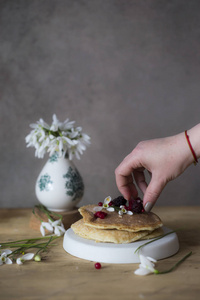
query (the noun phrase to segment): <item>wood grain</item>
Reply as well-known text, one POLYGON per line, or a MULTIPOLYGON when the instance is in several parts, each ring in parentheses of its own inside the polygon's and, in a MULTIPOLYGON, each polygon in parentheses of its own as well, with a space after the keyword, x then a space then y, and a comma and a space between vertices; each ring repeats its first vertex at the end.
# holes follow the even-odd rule
MULTIPOLYGON (((170 267, 190 251, 194 252, 187 260, 174 271, 168 274, 162 275, 150 275, 142 277, 134 275, 134 271, 138 266, 138 264, 102 264, 102 268, 99 270, 94 269, 94 262, 87 261, 76 258, 66 253, 62 246, 62 238, 56 240, 56 246, 52 247, 41 262, 27 262, 21 266, 15 264, 0 266, 0 300, 7 300, 13 299, 28 300, 42 299, 55 300, 76 300, 110 299, 130 299, 167 300, 171 299, 175 300, 179 300, 199 299, 200 291, 200 207, 155 207, 154 212, 159 215, 165 226, 175 229, 179 229, 177 232, 180 244, 180 251, 174 256, 158 262, 156 266, 160 271, 170 267)), ((31 209, 0 209, 0 242, 11 241, 22 238, 27 238, 36 237, 41 234, 29 227, 31 215, 31 209)))

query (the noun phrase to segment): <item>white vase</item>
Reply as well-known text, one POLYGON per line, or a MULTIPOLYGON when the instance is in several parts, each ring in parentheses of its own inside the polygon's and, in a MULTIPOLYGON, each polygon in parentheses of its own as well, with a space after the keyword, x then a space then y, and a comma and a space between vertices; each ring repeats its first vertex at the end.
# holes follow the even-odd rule
POLYGON ((51 211, 63 211, 72 210, 77 204, 82 199, 84 191, 84 186, 82 178, 79 173, 72 161, 71 161, 66 157, 58 157, 58 153, 54 153, 48 160, 44 166, 37 179, 35 189, 36 195, 40 203, 46 207, 51 211))

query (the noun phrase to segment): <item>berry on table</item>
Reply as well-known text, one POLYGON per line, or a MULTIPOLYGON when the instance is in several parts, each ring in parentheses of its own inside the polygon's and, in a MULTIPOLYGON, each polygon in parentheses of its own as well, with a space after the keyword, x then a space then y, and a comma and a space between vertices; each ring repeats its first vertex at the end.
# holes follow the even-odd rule
POLYGON ((97 262, 96 264, 95 262, 95 268, 97 269, 101 269, 101 264, 97 262))

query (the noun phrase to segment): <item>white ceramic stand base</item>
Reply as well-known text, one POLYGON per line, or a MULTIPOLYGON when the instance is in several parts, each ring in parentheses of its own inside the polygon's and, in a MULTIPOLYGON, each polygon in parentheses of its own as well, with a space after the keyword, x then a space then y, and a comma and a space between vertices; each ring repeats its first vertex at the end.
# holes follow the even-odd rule
MULTIPOLYGON (((107 263, 123 264, 128 263, 139 263, 139 257, 135 250, 140 246, 150 240, 139 241, 127 244, 100 243, 82 238, 75 234, 71 228, 66 231, 64 236, 63 245, 65 251, 74 256, 83 259, 96 262, 107 263)), ((163 259, 173 255, 178 252, 179 248, 179 242, 176 233, 172 233, 168 235, 141 248, 140 253, 146 256, 149 256, 157 260, 163 259)), ((166 227, 163 227, 164 233, 170 232, 172 230, 166 227)))

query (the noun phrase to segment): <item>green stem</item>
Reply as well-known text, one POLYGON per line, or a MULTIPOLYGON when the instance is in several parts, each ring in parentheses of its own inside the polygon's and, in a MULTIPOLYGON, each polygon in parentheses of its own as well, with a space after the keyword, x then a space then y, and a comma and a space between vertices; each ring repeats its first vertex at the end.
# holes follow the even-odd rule
POLYGON ((54 238, 51 236, 49 240, 42 249, 40 249, 36 252, 36 256, 39 252, 44 251, 45 251, 52 240, 54 238))
POLYGON ((179 261, 173 266, 169 269, 164 271, 160 272, 156 270, 155 274, 157 275, 158 274, 164 274, 168 273, 172 271, 176 268, 189 257, 192 253, 192 251, 190 252, 186 255, 179 261))
POLYGON ((149 241, 142 245, 137 248, 134 253, 136 253, 143 247, 149 244, 162 238, 177 231, 178 230, 173 230, 175 231, 171 231, 154 239, 149 241))
POLYGON ((34 207, 36 207, 41 211, 45 213, 48 218, 49 219, 53 222, 54 221, 52 217, 50 215, 51 212, 47 210, 45 206, 41 205, 37 205, 34 207))
MULTIPOLYGON (((40 211, 44 212, 51 221, 55 221, 51 218, 51 214, 52 215, 59 217, 62 221, 63 216, 55 212, 51 211, 48 210, 45 206, 41 205, 37 205, 34 207, 37 207, 40 211)), ((32 212, 35 213, 35 211, 32 212)))

